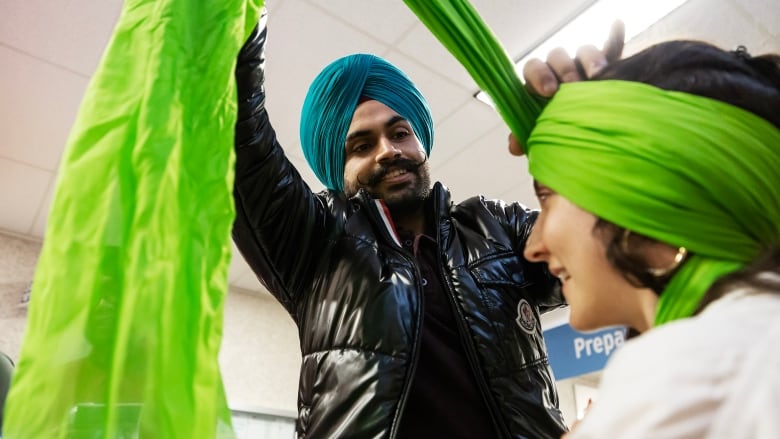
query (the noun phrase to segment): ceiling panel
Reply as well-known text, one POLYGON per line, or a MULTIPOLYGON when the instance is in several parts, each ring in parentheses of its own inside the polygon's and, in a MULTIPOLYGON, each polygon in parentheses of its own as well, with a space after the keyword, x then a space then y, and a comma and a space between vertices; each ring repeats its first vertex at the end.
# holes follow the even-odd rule
POLYGON ((2 125, 0 132, 0 157, 8 158, 46 170, 55 171, 88 81, 86 77, 63 70, 46 62, 25 55, 15 50, 0 46, 0 65, 6 66, 0 70, 0 95, 2 99, 0 106, 0 118, 2 125))
POLYGON ((76 0, 62 1, 40 0, 3 0, 0 4, 0 15, 2 22, 0 29, 0 41, 18 50, 84 75, 91 75, 98 63, 103 50, 121 10, 122 0, 76 0))
MULTIPOLYGON (((475 0, 471 2, 480 15, 497 36, 512 59, 518 59, 521 54, 530 49, 532 44, 541 38, 554 32, 566 18, 582 8, 584 4, 592 3, 592 0, 560 0, 552 1, 520 0, 504 1, 486 0, 475 0)), ((431 66, 463 86, 476 91, 475 83, 466 70, 451 56, 425 26, 416 26, 397 45, 398 50, 409 55, 420 63, 431 66)))
POLYGON ((419 22, 414 14, 397 0, 363 0, 359 1, 351 0, 308 0, 307 3, 334 17, 348 27, 352 27, 360 31, 388 44, 393 44, 405 36, 413 27, 418 26, 419 22))
POLYGON ((41 202, 53 177, 52 173, 23 164, 5 159, 0 158, 0 207, 0 224, 5 230, 24 235, 29 235, 31 227, 41 207, 41 202))
POLYGON ((518 59, 537 44, 541 38, 545 38, 569 21, 589 5, 593 4, 595 0, 560 0, 550 1, 528 0, 505 1, 483 0, 477 0, 472 2, 484 21, 490 24, 491 29, 502 43, 508 54, 514 59, 518 59))
POLYGON ((491 145, 485 138, 485 134, 496 126, 501 125, 508 135, 509 131, 493 108, 484 103, 473 98, 470 98, 456 109, 456 111, 443 121, 437 123, 435 127, 435 146, 431 158, 433 164, 439 168, 451 160, 457 160, 457 154, 465 148, 476 148, 483 152, 490 151, 494 152, 505 151, 506 143, 506 136, 504 137, 505 143, 497 145, 491 145))
MULTIPOLYGON (((508 142, 507 137, 509 132, 507 128, 499 126, 481 135, 481 142, 476 146, 462 149, 458 154, 442 165, 434 165, 432 173, 434 178, 445 183, 453 191, 453 200, 457 201, 476 194, 485 194, 487 198, 498 198, 499 194, 506 192, 508 188, 514 187, 519 179, 527 176, 525 161, 518 157, 510 156, 507 151, 508 142)), ((521 201, 527 204, 530 200, 521 198, 519 196, 507 199, 521 201)), ((436 156, 432 155, 432 164, 436 156)))
POLYGON ((735 6, 753 19, 762 27, 762 30, 774 37, 773 45, 765 50, 777 52, 780 51, 780 43, 776 40, 780 39, 780 6, 776 0, 751 0, 749 1, 734 1, 735 6))
POLYGON ((632 54, 652 44, 671 39, 693 39, 706 41, 724 48, 733 48, 741 44, 747 46, 750 52, 756 54, 769 51, 780 52, 780 42, 768 32, 763 25, 756 21, 756 16, 764 14, 763 22, 780 24, 780 6, 776 0, 772 0, 773 6, 769 7, 764 0, 739 1, 725 0, 690 0, 664 19, 660 21, 635 38, 627 44, 625 54, 632 54))
POLYGON ((56 176, 53 172, 45 194, 40 203, 40 208, 36 215, 31 228, 28 233, 33 237, 38 238, 43 238, 45 234, 48 216, 53 198, 53 196, 56 186, 56 176))
POLYGON ((476 84, 465 69, 447 51, 430 32, 425 26, 415 26, 396 46, 396 50, 405 54, 414 59, 419 63, 425 65, 440 72, 451 80, 468 89, 476 90, 476 84))
POLYGON ((467 102, 473 99, 474 90, 457 85, 439 72, 431 69, 396 51, 392 51, 383 57, 405 72, 422 93, 428 103, 435 121, 441 121, 445 119, 467 102))

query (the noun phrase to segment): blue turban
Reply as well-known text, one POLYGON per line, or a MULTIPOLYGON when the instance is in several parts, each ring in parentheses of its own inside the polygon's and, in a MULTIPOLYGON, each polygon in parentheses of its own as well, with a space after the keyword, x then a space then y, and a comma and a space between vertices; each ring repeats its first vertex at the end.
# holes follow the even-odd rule
POLYGON ((346 138, 348 129, 361 96, 381 102, 408 120, 415 134, 429 156, 433 142, 433 123, 430 110, 423 96, 406 75, 396 67, 378 56, 366 54, 355 54, 338 59, 323 69, 311 84, 303 105, 300 128, 301 144, 305 158, 320 181, 329 189, 343 191, 343 182, 346 138))

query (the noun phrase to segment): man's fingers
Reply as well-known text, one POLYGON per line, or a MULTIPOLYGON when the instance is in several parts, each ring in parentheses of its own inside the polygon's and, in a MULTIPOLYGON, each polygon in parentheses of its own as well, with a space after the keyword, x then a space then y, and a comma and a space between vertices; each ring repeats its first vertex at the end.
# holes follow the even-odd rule
POLYGON ((558 80, 550 67, 544 62, 539 59, 531 59, 523 66, 523 75, 526 82, 526 87, 534 94, 545 97, 551 97, 557 91, 558 85, 558 80))
POLYGON ((616 20, 611 27, 609 37, 605 43, 602 51, 607 62, 610 63, 620 59, 624 47, 625 33, 625 24, 620 20, 616 20))
POLYGON ((576 55, 576 59, 580 64, 586 77, 590 78, 600 71, 604 67, 608 64, 617 60, 621 57, 624 45, 625 30, 624 23, 617 19, 611 26, 609 35, 601 51, 593 45, 586 45, 579 48, 576 55))
POLYGON ((575 58, 570 57, 563 47, 552 50, 548 55, 546 62, 536 59, 529 60, 523 67, 523 75, 526 82, 526 86, 531 92, 544 97, 552 97, 561 83, 579 81, 592 77, 608 64, 620 58, 624 47, 625 29, 623 21, 617 20, 611 26, 609 36, 601 51, 593 45, 582 46, 578 50, 575 58))
POLYGON ((578 48, 576 58, 579 62, 583 70, 583 72, 586 78, 590 78, 604 67, 606 66, 608 62, 603 52, 593 45, 585 45, 578 48))
POLYGON ((549 52, 547 59, 547 63, 561 83, 578 81, 583 79, 578 70, 574 59, 572 59, 565 49, 559 47, 549 52))
POLYGON ((524 151, 522 146, 514 135, 510 134, 508 137, 509 147, 508 147, 510 154, 516 156, 520 156, 524 155, 524 151))

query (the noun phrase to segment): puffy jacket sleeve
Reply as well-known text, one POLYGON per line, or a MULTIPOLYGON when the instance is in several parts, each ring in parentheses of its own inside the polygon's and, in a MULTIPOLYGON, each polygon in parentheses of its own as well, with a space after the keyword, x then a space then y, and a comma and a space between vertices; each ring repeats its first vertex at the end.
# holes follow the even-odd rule
POLYGON ((233 229, 233 239, 242 255, 265 286, 295 318, 298 292, 307 290, 303 287, 310 278, 313 264, 327 241, 327 230, 332 222, 324 201, 313 193, 287 158, 278 142, 265 107, 264 73, 267 14, 263 12, 259 24, 239 53, 236 70, 236 79, 238 91, 238 114, 235 131, 236 169, 234 191, 236 218, 233 229))
MULTIPOLYGON (((532 289, 536 294, 536 303, 542 313, 558 308, 566 304, 557 278, 550 274, 546 263, 534 263, 526 260, 526 276, 536 287, 532 289)), ((530 209, 519 203, 513 203, 505 206, 504 215, 515 237, 515 251, 523 258, 523 252, 525 248, 525 244, 538 217, 539 211, 530 209)))

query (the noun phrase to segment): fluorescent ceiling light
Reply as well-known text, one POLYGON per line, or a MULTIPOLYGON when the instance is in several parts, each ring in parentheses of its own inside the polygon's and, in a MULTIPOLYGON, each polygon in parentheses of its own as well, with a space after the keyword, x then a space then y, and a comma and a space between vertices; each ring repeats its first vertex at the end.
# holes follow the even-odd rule
MULTIPOLYGON (((558 47, 562 47, 573 57, 580 46, 592 44, 600 48, 606 40, 612 23, 617 19, 622 20, 625 25, 625 41, 628 41, 652 25, 686 2, 688 0, 643 0, 639 1, 615 0, 602 0, 596 2, 551 36, 525 53, 515 64, 516 71, 522 78, 522 68, 527 61, 533 58, 538 58, 544 60, 550 51, 558 47)), ((492 100, 481 90, 474 97, 492 106, 492 100)))

